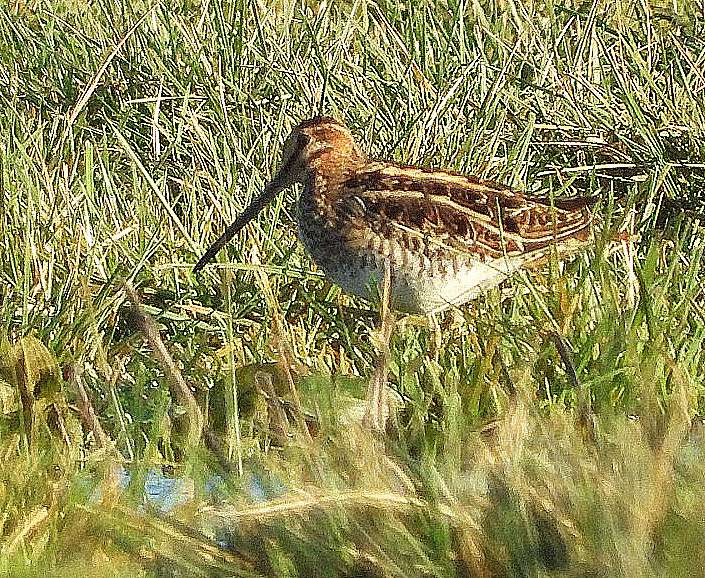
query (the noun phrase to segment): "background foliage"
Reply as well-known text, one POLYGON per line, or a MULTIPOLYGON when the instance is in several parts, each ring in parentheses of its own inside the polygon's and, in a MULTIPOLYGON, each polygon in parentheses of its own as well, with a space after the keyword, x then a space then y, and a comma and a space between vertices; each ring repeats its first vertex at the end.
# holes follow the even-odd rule
POLYGON ((683 575, 702 568, 702 429, 705 323, 701 216, 705 181, 705 18, 697 2, 254 2, 0 2, 0 370, 3 416, 0 428, 0 566, 13 575, 207 575, 254 574, 293 576, 683 575), (294 237, 294 191, 285 194, 220 255, 224 264, 195 277, 190 268, 208 244, 263 186, 277 166, 282 141, 294 123, 322 112, 344 119, 372 156, 466 171, 537 194, 595 194, 600 198, 595 245, 563 265, 556 262, 516 278, 444 319, 444 343, 437 363, 425 356, 428 332, 408 322, 395 333, 389 383, 400 396, 400 407, 384 440, 373 440, 356 422, 375 356, 376 306, 342 294, 317 272, 294 237), (191 443, 182 423, 190 410, 126 293, 126 280, 134 286, 176 368, 203 411, 207 443, 191 443), (146 500, 156 471, 158 487, 177 481, 176 504, 146 500), (308 426, 303 429, 286 382, 293 372, 308 426))

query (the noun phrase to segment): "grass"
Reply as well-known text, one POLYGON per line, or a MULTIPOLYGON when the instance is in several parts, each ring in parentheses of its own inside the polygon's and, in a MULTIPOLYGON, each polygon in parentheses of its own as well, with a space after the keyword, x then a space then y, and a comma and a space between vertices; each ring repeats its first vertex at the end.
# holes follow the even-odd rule
POLYGON ((0 571, 13 576, 545 576, 672 576, 697 574, 702 566, 705 327, 703 237, 705 16, 697 2, 535 3, 499 2, 287 2, 257 3, 0 1, 0 400, 0 571), (343 294, 316 271, 294 236, 294 192, 287 193, 242 233, 201 277, 190 272, 199 255, 275 170, 282 141, 293 124, 322 111, 346 120, 371 155, 471 172, 537 194, 594 194, 600 198, 595 245, 562 265, 551 259, 541 270, 522 274, 443 320, 444 340, 437 364, 425 357, 428 332, 409 324, 395 332, 389 372, 401 403, 384 440, 373 440, 355 421, 375 357, 376 307, 343 294), (145 488, 157 471, 180 482, 184 501, 165 512, 161 502, 146 501, 145 488))

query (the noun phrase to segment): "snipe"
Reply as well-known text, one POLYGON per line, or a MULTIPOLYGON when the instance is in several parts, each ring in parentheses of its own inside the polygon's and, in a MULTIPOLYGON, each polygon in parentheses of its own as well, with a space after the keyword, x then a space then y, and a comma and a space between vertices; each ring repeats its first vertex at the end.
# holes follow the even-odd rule
POLYGON ((243 227, 284 189, 298 182, 305 186, 299 197, 297 215, 299 236, 316 263, 330 279, 352 294, 368 297, 372 283, 381 285, 386 261, 391 273, 391 305, 398 310, 411 313, 432 314, 475 298, 483 291, 498 284, 519 268, 542 258, 554 246, 560 253, 585 242, 589 238, 591 219, 590 198, 550 199, 524 195, 503 185, 450 171, 409 166, 369 159, 356 143, 349 129, 333 117, 317 117, 303 122, 294 128, 284 144, 281 169, 263 191, 225 231, 196 264, 194 271, 198 271, 243 227))
MULTIPOLYGON (((554 246, 561 253, 588 240, 591 221, 590 198, 548 199, 524 195, 502 185, 449 171, 423 168, 369 159, 356 143, 347 127, 331 117, 319 117, 300 123, 285 141, 281 168, 262 193, 242 213, 200 259, 193 270, 199 271, 230 239, 284 189, 297 182, 305 185, 299 197, 297 216, 299 235, 311 256, 328 277, 349 293, 369 297, 372 285, 384 288, 382 335, 388 341, 392 317, 384 314, 389 304, 401 311, 431 315, 471 300, 485 290, 500 283, 519 268, 543 258, 554 246)), ((388 410, 386 379, 388 349, 384 346, 368 391, 368 408, 364 420, 377 431, 384 429, 388 410)))

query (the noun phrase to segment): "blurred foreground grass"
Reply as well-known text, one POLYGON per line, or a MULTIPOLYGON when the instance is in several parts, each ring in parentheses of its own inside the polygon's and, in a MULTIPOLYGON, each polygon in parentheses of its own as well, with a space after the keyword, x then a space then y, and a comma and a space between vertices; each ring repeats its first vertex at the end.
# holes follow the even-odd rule
POLYGON ((270 575, 283 576, 676 576, 702 573, 705 530, 702 418, 705 318, 702 211, 705 180, 705 23, 700 3, 339 2, 210 3, 0 2, 0 402, 0 572, 14 576, 171 576, 270 575), (408 323, 395 334, 389 375, 400 404, 384 440, 372 440, 356 421, 374 357, 375 306, 343 295, 314 269, 293 235, 291 192, 231 244, 222 265, 193 277, 191 266, 220 229, 260 190, 278 161, 280 143, 293 123, 322 111, 345 119, 372 155, 472 172, 538 194, 595 194, 601 198, 595 246, 564 265, 549 261, 542 270, 520 275, 444 320, 444 344, 437 364, 425 358, 427 332, 408 323), (155 471, 159 482, 179 481, 168 504, 147 499, 155 471), (295 382, 304 415, 291 395, 289 375, 295 382), (174 367, 157 354, 161 342, 174 367), (127 298, 126 283, 136 286, 136 298, 127 298))

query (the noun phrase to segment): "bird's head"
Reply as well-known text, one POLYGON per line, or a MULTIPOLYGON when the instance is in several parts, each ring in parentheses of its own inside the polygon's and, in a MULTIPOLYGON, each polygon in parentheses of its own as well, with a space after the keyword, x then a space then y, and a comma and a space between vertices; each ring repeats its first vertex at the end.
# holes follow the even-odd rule
POLYGON ((311 175, 317 171, 324 173, 328 179, 343 175, 349 170, 365 162, 367 158, 355 142, 351 132, 345 125, 331 117, 319 116, 303 122, 294 128, 284 143, 280 168, 272 180, 267 184, 263 193, 252 202, 207 251, 194 267, 194 272, 202 269, 232 237, 236 234, 282 191, 293 184, 303 182, 311 175))
POLYGON ((331 175, 342 172, 366 161, 366 157, 356 143, 350 130, 342 123, 332 117, 320 116, 301 123, 294 128, 284 143, 280 168, 270 184, 277 192, 297 182, 304 182, 310 173, 317 170, 331 175))

